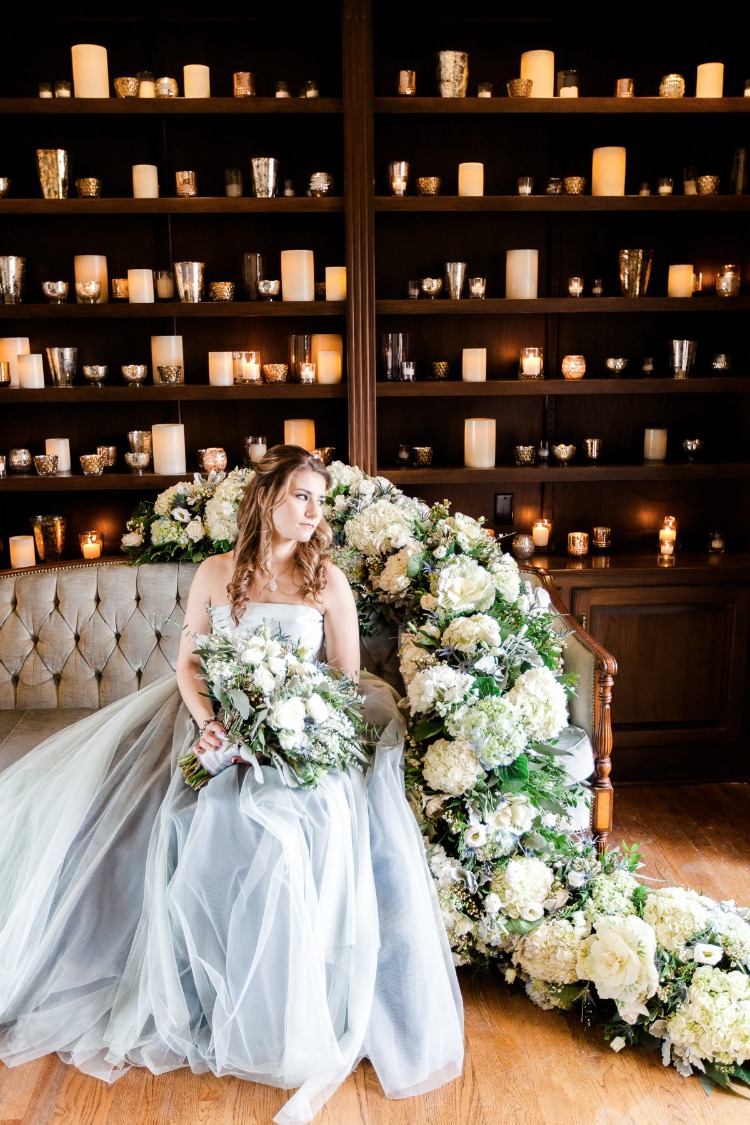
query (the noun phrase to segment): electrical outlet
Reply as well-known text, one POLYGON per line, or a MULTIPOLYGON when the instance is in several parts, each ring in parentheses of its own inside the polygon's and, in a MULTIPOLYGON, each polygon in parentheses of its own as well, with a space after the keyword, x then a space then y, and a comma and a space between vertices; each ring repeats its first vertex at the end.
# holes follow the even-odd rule
POLYGON ((504 526, 512 526, 513 522, 513 493, 496 493, 494 496, 494 524, 504 526))

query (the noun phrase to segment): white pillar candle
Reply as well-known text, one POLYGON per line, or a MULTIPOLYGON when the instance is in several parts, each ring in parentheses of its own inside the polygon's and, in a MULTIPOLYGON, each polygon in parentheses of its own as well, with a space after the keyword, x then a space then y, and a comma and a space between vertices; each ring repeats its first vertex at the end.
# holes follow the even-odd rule
POLYGON ((164 475, 180 475, 186 473, 186 458, 184 428, 184 424, 157 424, 152 427, 152 450, 154 473, 164 475))
POLYGON ((75 98, 106 98, 110 97, 107 52, 105 47, 92 44, 78 44, 71 47, 74 94, 75 98))
POLYGON ((281 252, 281 284, 283 301, 298 301, 303 302, 314 301, 314 256, 312 251, 304 250, 287 250, 281 252))
POLYGON ((644 434, 644 460, 663 461, 666 459, 667 443, 667 429, 661 428, 646 428, 644 434))
POLYGON ((132 165, 133 198, 159 198, 158 169, 156 165, 144 164, 132 165))
POLYGON ((625 196, 626 157, 626 148, 617 146, 608 146, 594 149, 592 159, 592 196, 625 196))
POLYGON ((188 64, 183 67, 184 98, 210 98, 210 71, 208 65, 198 64, 188 64))
POLYGON ((183 339, 181 335, 151 336, 152 371, 155 384, 160 382, 157 367, 162 366, 179 365, 183 367, 183 381, 184 378, 183 339))
POLYGON ((208 356, 209 384, 215 386, 228 386, 234 383, 233 367, 232 351, 209 351, 208 356))
POLYGON ((515 249, 506 252, 506 299, 519 299, 536 298, 538 281, 538 251, 534 249, 515 249))
POLYGON ((313 419, 285 419, 284 424, 284 444, 300 446, 309 451, 315 448, 315 428, 313 419))
POLYGON ((549 520, 541 518, 534 522, 532 529, 532 540, 535 547, 541 548, 545 548, 549 546, 549 542, 551 526, 549 520))
POLYGON ((18 386, 22 389, 43 389, 45 384, 44 377, 43 358, 41 354, 24 354, 17 357, 18 386))
POLYGON ((547 50, 535 50, 521 53, 520 78, 531 78, 533 83, 530 98, 550 98, 554 97, 555 75, 555 69, 554 52, 547 50))
POLYGON ((495 419, 485 418, 469 418, 465 420, 464 445, 464 463, 467 468, 489 468, 495 466, 496 424, 495 419))
POLYGON ((20 535, 9 537, 10 563, 12 569, 17 569, 36 565, 36 561, 33 536, 27 535, 20 535))
POLYGON ((317 354, 317 380, 319 384, 336 384, 342 382, 342 356, 340 352, 332 350, 320 350, 317 354))
POLYGON ((482 196, 484 192, 484 164, 479 162, 466 162, 458 164, 458 196, 482 196))
POLYGON ((668 271, 668 297, 683 298, 692 297, 693 293, 693 277, 694 269, 692 264, 670 264, 668 271))
POLYGON ((19 387, 18 356, 30 353, 30 338, 16 337, 0 338, 0 361, 10 363, 11 387, 19 387))
POLYGON ((174 298, 174 279, 171 271, 160 271, 157 276, 156 283, 156 294, 159 299, 164 300, 168 300, 174 298))
POLYGON ((109 299, 109 283, 106 256, 87 254, 74 256, 74 266, 75 282, 99 281, 101 290, 99 300, 95 303, 107 303, 109 299))
POLYGON ((153 271, 149 269, 137 268, 127 270, 128 284, 128 299, 130 303, 154 303, 155 298, 154 293, 153 271))
POLYGON ((319 371, 320 365, 320 354, 322 350, 337 352, 340 358, 340 366, 343 370, 343 337, 341 334, 329 333, 320 333, 311 335, 310 361, 317 364, 319 371))
POLYGON ((139 85, 138 96, 141 98, 155 98, 155 81, 151 72, 139 72, 137 76, 139 80, 139 85))
POLYGON ((696 98, 719 98, 723 96, 724 64, 719 62, 708 62, 697 66, 696 98))
POLYGON ((346 301, 347 289, 346 266, 328 266, 325 270, 326 301, 346 301))
POLYGON ((486 381, 486 368, 487 348, 464 348, 462 351, 462 381, 473 382, 482 382, 486 381))
POLYGON ((45 441, 45 453, 48 455, 56 455, 58 458, 58 472, 71 472, 71 463, 70 444, 68 438, 47 438, 45 441))

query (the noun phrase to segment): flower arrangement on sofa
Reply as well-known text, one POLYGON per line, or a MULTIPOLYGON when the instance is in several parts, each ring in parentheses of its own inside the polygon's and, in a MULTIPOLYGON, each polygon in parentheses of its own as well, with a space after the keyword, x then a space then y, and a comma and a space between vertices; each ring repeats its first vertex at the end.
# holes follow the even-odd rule
MULTIPOLYGON (((456 964, 496 965, 508 983, 523 986, 531 1001, 546 1009, 577 1010, 585 1022, 602 1026, 615 1052, 636 1042, 661 1049, 663 1061, 685 1076, 696 1072, 707 1089, 717 1084, 737 1093, 750 1083, 750 911, 679 886, 649 887, 637 874, 642 865, 637 849, 624 846, 599 854, 589 833, 571 831, 571 816, 586 791, 569 777, 560 748, 568 721, 567 702, 576 685, 563 673, 560 625, 544 590, 534 590, 478 519, 451 513, 447 501, 430 507, 406 495, 387 480, 336 462, 326 512, 334 531, 333 555, 356 591, 362 628, 370 632, 384 615, 398 623, 400 667, 407 694, 402 703, 407 726, 405 767, 407 793, 422 833, 456 964)), ((201 558, 230 548, 236 533, 235 512, 250 470, 237 469, 173 486, 131 517, 122 546, 135 562, 201 558)))

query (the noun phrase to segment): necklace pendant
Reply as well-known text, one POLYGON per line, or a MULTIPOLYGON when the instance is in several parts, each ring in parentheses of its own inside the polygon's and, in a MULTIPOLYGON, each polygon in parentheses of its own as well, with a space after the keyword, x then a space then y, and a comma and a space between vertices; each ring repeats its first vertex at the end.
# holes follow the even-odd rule
POLYGON ((278 585, 275 578, 272 578, 271 582, 269 584, 269 589, 271 592, 275 592, 277 588, 278 585))

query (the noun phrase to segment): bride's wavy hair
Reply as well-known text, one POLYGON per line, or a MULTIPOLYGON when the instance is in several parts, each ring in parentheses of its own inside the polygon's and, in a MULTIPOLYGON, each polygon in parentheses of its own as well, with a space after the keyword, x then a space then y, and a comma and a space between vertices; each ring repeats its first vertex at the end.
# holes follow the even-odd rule
MULTIPOLYGON (((238 533, 234 548, 234 571, 228 587, 232 616, 237 624, 248 601, 248 592, 258 572, 273 579, 269 565, 273 528, 273 509, 289 495, 293 487, 295 475, 302 470, 310 470, 324 479, 326 492, 332 483, 331 476, 321 461, 300 446, 281 444, 270 448, 261 460, 256 464, 237 512, 238 533)), ((321 519, 309 541, 299 543, 294 553, 296 566, 302 574, 301 592, 318 600, 326 584, 326 569, 327 551, 332 539, 332 531, 326 520, 321 519)))

